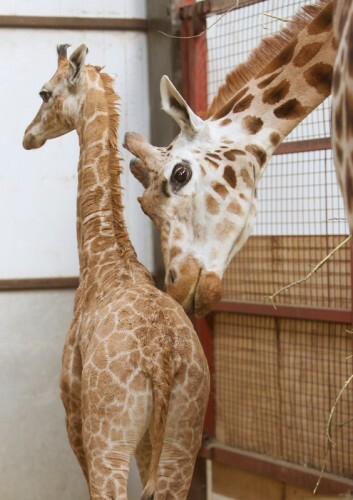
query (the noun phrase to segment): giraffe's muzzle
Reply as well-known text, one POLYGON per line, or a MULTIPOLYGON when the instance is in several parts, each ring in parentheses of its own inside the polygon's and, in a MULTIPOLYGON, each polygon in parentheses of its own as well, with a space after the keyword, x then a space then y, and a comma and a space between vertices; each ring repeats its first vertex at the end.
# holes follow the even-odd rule
POLYGON ((37 149, 41 147, 45 144, 46 140, 45 139, 41 139, 34 135, 29 132, 28 133, 26 132, 24 136, 22 144, 23 146, 26 150, 37 149))
POLYGON ((203 269, 199 261, 189 255, 176 269, 171 269, 168 274, 173 277, 167 285, 167 293, 173 297, 176 301, 180 303, 187 312, 193 312, 197 316, 203 316, 208 313, 221 298, 222 294, 222 284, 221 279, 215 272, 208 272, 203 269))

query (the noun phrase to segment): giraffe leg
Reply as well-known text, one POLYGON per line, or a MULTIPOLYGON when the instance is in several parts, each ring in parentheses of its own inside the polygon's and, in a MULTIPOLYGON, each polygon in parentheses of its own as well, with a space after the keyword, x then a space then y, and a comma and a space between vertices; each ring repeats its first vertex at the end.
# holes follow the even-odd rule
POLYGON ((149 467, 151 458, 152 448, 150 434, 149 429, 145 433, 136 450, 135 455, 137 465, 140 475, 142 486, 144 488, 147 482, 148 478, 149 467))
POLYGON ((177 374, 173 388, 170 402, 162 452, 159 465, 157 485, 153 500, 183 500, 187 498, 197 454, 201 445, 204 417, 208 400, 209 386, 209 381, 207 369, 199 371, 195 377, 195 365, 192 377, 196 379, 192 385, 193 391, 190 396, 190 377, 183 375, 183 380, 179 380, 177 374))
POLYGON ((88 482, 88 476, 87 463, 83 445, 82 432, 81 395, 81 384, 82 364, 80 352, 77 341, 77 330, 74 323, 68 333, 63 353, 61 378, 60 383, 62 401, 64 405, 66 413, 66 424, 69 441, 71 446, 82 469, 86 479, 88 482))
POLYGON ((83 425, 82 430, 84 446, 87 459, 91 500, 127 500, 127 482, 130 463, 140 442, 144 437, 151 418, 152 406, 151 381, 139 370, 129 369, 128 359, 121 358, 116 365, 123 368, 124 372, 120 374, 116 370, 114 378, 109 370, 98 370, 96 366, 90 363, 83 368, 82 385, 82 395, 83 425), (118 379, 125 376, 124 383, 119 384, 118 379))

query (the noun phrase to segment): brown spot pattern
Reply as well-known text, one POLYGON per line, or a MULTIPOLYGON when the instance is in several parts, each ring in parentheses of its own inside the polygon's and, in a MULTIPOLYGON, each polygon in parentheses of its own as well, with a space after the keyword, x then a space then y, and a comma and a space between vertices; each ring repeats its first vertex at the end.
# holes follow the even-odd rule
POLYGON ((239 113, 244 111, 249 108, 254 98, 254 96, 250 94, 251 95, 246 96, 233 107, 233 112, 235 113, 239 113))
POLYGON ((219 167, 219 163, 218 163, 211 159, 206 156, 205 159, 212 167, 217 168, 219 167))
POLYGON ((265 91, 263 95, 263 101, 265 104, 269 104, 273 105, 278 103, 285 98, 288 93, 290 88, 290 84, 288 80, 283 80, 273 87, 270 88, 265 91))
POLYGON ((315 87, 317 91, 321 94, 325 96, 329 95, 331 91, 332 80, 333 66, 321 62, 316 64, 304 72, 304 77, 307 82, 310 86, 315 87))
POLYGON ((260 131, 263 126, 263 121, 261 118, 254 116, 249 115, 245 117, 244 117, 242 122, 244 127, 250 135, 253 135, 260 131))
POLYGON ((174 258, 182 252, 181 248, 175 246, 171 248, 170 253, 170 258, 172 259, 174 258))
POLYGON ((237 156, 241 156, 245 155, 245 152, 241 150, 236 149, 232 149, 232 150, 225 151, 224 154, 225 158, 230 161, 234 161, 235 160, 237 156))
POLYGON ((332 24, 333 10, 333 5, 334 4, 330 3, 318 15, 308 26, 308 34, 311 35, 320 34, 331 29, 332 24))
POLYGON ((230 166, 226 166, 224 170, 223 176, 227 183, 233 188, 235 188, 237 181, 234 169, 230 166))
POLYGON ((288 120, 297 119, 301 119, 306 115, 308 111, 307 107, 303 106, 296 98, 294 98, 287 101, 280 106, 274 109, 274 113, 277 118, 282 119, 290 119, 288 120))
POLYGON ((297 38, 285 48, 258 74, 258 77, 261 77, 278 70, 283 66, 288 64, 292 60, 295 48, 297 44, 297 38))
POLYGON ((333 83, 332 88, 334 96, 335 95, 337 95, 340 86, 341 78, 341 72, 339 67, 337 66, 336 65, 335 70, 333 76, 333 83))
POLYGON ((280 141, 280 137, 279 133, 275 132, 271 132, 269 137, 270 141, 273 146, 277 146, 278 145, 280 141))
POLYGON ((226 119, 223 119, 220 123, 221 126, 225 126, 230 124, 231 122, 232 124, 232 120, 228 118, 224 118, 226 119))
POLYGON ((297 54, 293 60, 293 64, 297 67, 302 67, 306 65, 310 60, 314 58, 321 48, 323 44, 324 43, 314 42, 308 44, 301 48, 301 49, 298 54, 297 54))
POLYGON ((346 117, 345 121, 346 125, 346 135, 348 140, 350 140, 353 136, 353 118, 352 120, 353 114, 353 94, 348 87, 345 92, 345 109, 346 117))
POLYGON ((269 85, 280 73, 281 72, 277 72, 272 75, 268 77, 258 84, 258 88, 261 89, 262 89, 269 85))
POLYGON ((222 118, 226 116, 232 109, 235 104, 245 95, 249 88, 250 87, 246 87, 241 90, 234 96, 219 110, 212 116, 212 120, 214 120, 222 118))
POLYGON ((351 173, 350 168, 349 162, 347 160, 346 171, 346 180, 345 184, 346 194, 346 201, 348 205, 348 209, 351 213, 352 212, 353 206, 353 181, 351 173))
POLYGON ((241 171, 241 175, 245 184, 252 189, 254 182, 249 173, 244 167, 241 171))
POLYGON ((267 155, 265 150, 259 146, 255 144, 251 144, 245 147, 245 149, 256 158, 261 168, 264 165, 267 159, 267 155))
POLYGON ((228 189, 222 184, 218 182, 213 182, 212 185, 212 187, 216 193, 220 195, 224 200, 228 194, 228 189))
POLYGON ((206 197, 206 205, 207 209, 210 214, 215 215, 219 213, 219 204, 209 193, 206 197))
POLYGON ((241 206, 236 200, 232 200, 232 202, 228 205, 227 209, 228 211, 240 216, 242 214, 242 210, 241 206))
POLYGON ((209 153, 207 153, 207 157, 209 157, 219 161, 221 161, 222 158, 221 157, 219 154, 209 153))
POLYGON ((227 238, 230 233, 233 232, 234 228, 234 223, 230 220, 226 218, 223 221, 216 225, 216 229, 215 231, 217 239, 219 239, 222 243, 226 237, 227 238))
POLYGON ((336 140, 335 147, 335 151, 336 153, 340 164, 342 164, 343 160, 343 151, 341 147, 337 141, 336 140))
MULTIPOLYGON (((349 28, 347 34, 347 44, 348 50, 347 49, 348 68, 349 75, 353 80, 353 15, 351 15, 349 28)), ((346 3, 349 4, 348 0, 346 3)))

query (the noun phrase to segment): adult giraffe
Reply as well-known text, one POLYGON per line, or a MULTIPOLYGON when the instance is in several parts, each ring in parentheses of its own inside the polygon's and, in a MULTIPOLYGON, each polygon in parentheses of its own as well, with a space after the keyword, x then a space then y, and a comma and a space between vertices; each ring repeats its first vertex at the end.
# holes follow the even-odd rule
POLYGON ((203 119, 193 112, 166 76, 161 79, 162 108, 176 120, 182 131, 167 148, 154 148, 139 134, 129 133, 125 135, 125 145, 137 158, 131 162, 131 171, 146 189, 140 201, 143 210, 150 216, 160 231, 166 274, 167 291, 187 309, 193 309, 197 315, 203 315, 220 299, 222 292, 221 280, 228 263, 246 242, 251 231, 256 210, 256 187, 274 150, 293 129, 300 122, 330 94, 333 68, 337 47, 332 28, 334 0, 318 0, 315 5, 303 7, 280 32, 263 40, 258 48, 252 52, 247 62, 236 67, 227 77, 203 119))
POLYGON ((61 393, 67 416, 67 429, 70 443, 88 482, 91 500, 127 499, 126 487, 130 460, 135 453, 143 485, 142 499, 185 499, 190 485, 195 459, 201 443, 204 416, 208 399, 209 379, 207 362, 198 338, 182 307, 165 294, 157 290, 149 273, 137 259, 125 226, 120 183, 121 166, 118 158, 116 129, 118 124, 117 97, 112 86, 112 78, 98 67, 85 64, 87 48, 81 44, 68 59, 66 44, 58 46, 58 67, 53 77, 45 83, 40 92, 43 102, 36 116, 26 130, 23 141, 25 149, 40 148, 48 141, 76 129, 80 144, 80 156, 78 168, 77 231, 80 268, 80 280, 75 299, 74 317, 65 342, 61 378, 61 393))

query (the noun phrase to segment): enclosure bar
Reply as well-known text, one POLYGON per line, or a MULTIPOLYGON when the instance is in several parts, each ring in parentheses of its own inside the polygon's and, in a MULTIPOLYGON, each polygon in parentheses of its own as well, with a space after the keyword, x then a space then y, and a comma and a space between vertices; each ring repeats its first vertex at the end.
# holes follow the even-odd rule
POLYGON ((0 280, 0 291, 30 290, 53 289, 64 289, 77 288, 79 283, 79 277, 50 277, 48 278, 39 278, 17 279, 4 279, 0 280))
MULTIPOLYGON (((211 444, 210 446, 206 446, 204 451, 201 451, 200 456, 205 456, 205 458, 211 458, 217 462, 232 466, 239 469, 271 478, 276 480, 312 490, 317 482, 320 472, 314 469, 301 466, 280 460, 276 460, 266 456, 216 444, 211 444)), ((336 494, 346 493, 353 490, 353 480, 340 476, 328 473, 324 473, 318 492, 322 494, 336 494)))
POLYGON ((240 0, 237 4, 236 0, 205 0, 205 3, 208 3, 209 13, 219 13, 224 12, 228 10, 234 10, 248 6, 265 1, 263 0, 240 0))
POLYGON ((91 30, 118 30, 147 31, 148 27, 148 21, 144 19, 130 18, 103 18, 95 17, 96 18, 87 17, 34 16, 5 15, 0 15, 0 28, 24 28, 47 29, 91 30))
MULTIPOLYGON (((200 7, 205 14, 214 14, 234 10, 265 1, 263 0, 238 0, 238 2, 235 0, 204 0, 197 2, 200 7)), ((180 0, 179 4, 180 8, 192 5, 196 0, 180 0)))
POLYGON ((283 143, 275 150, 274 154, 287 154, 304 152, 308 152, 322 150, 328 150, 332 148, 331 142, 331 138, 321 138, 319 139, 314 139, 294 141, 287 142, 283 143))
POLYGON ((179 13, 182 21, 181 26, 181 38, 182 74, 182 94, 195 113, 200 113, 206 109, 208 101, 207 92, 207 61, 206 28, 206 11, 202 8, 206 6, 203 1, 195 4, 181 7, 179 13))
POLYGON ((214 376, 214 368, 213 355, 214 351, 213 342, 213 329, 211 323, 211 317, 193 317, 193 323, 196 331, 199 337, 201 343, 208 363, 210 374, 210 392, 207 410, 206 412, 204 424, 204 437, 211 438, 215 436, 215 399, 214 376))
POLYGON ((351 323, 352 319, 352 310, 340 309, 313 308, 292 306, 276 305, 276 309, 270 304, 246 302, 222 301, 214 307, 213 312, 226 312, 242 314, 246 314, 284 318, 309 320, 326 321, 341 323, 351 323))

